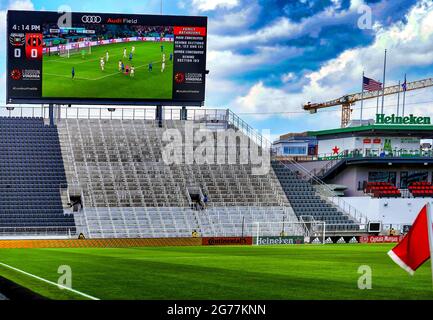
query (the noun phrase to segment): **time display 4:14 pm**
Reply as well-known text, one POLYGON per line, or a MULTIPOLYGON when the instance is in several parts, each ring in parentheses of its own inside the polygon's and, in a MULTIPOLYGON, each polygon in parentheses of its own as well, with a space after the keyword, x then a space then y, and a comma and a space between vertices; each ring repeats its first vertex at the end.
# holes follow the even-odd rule
POLYGON ((41 31, 41 26, 39 25, 23 25, 16 24, 12 25, 12 30, 15 31, 20 31, 24 32, 25 31, 36 32, 41 31))

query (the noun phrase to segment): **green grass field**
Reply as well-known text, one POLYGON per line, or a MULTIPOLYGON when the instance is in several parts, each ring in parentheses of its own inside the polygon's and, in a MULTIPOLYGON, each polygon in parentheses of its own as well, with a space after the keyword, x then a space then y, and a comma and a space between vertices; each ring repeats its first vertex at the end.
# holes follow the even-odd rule
POLYGON ((165 71, 161 72, 162 59, 161 42, 130 42, 92 47, 92 52, 86 54, 84 59, 80 53, 72 55, 68 58, 56 55, 43 57, 43 82, 42 94, 44 98, 74 98, 141 99, 172 99, 173 63, 168 58, 173 51, 173 43, 163 43, 166 57, 166 64, 165 71), (135 77, 130 77, 120 72, 118 67, 119 59, 123 61, 125 65, 134 66, 136 70, 135 77), (129 58, 123 59, 123 51, 126 46, 128 58, 133 45, 136 48, 132 63, 129 62, 129 58), (100 58, 105 56, 107 50, 109 54, 109 60, 103 72, 100 67, 100 58), (148 71, 149 62, 153 62, 153 72, 148 71), (72 79, 72 67, 75 67, 75 80, 72 79))
MULTIPOLYGON (((57 272, 59 265, 69 265, 72 269, 72 285, 74 289, 101 299, 243 299, 276 299, 280 300, 293 299, 433 299, 429 262, 425 265, 412 277, 394 264, 386 254, 393 245, 351 245, 313 245, 258 247, 178 247, 111 249, 0 249, 0 262, 4 263, 57 283, 58 276, 57 272), (358 267, 365 264, 372 268, 372 290, 359 290, 357 284, 359 276, 358 267)), ((38 293, 53 299, 80 299, 81 297, 1 266, 0 275, 29 288, 38 293)))

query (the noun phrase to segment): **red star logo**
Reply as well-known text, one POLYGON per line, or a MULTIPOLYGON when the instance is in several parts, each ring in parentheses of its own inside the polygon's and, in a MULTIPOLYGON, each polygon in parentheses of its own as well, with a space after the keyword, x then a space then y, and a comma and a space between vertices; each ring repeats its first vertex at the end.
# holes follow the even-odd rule
POLYGON ((336 145, 332 150, 334 155, 338 155, 340 150, 340 147, 339 149, 336 145))

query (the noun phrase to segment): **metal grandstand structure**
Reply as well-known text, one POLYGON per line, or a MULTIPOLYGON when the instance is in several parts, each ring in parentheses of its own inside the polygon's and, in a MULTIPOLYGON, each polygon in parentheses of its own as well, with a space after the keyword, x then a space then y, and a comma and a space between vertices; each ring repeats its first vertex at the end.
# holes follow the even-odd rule
MULTIPOLYGON (((261 176, 252 175, 252 163, 216 164, 182 164, 164 165, 162 157, 163 142, 162 136, 165 129, 176 129, 183 133, 186 122, 194 122, 215 133, 221 130, 233 129, 245 136, 263 152, 270 151, 270 142, 230 110, 212 109, 188 109, 187 118, 183 117, 181 108, 164 108, 162 122, 157 122, 155 108, 99 108, 77 107, 64 108, 58 107, 54 110, 68 186, 67 190, 61 193, 65 213, 74 215, 77 232, 92 238, 190 237, 193 230, 204 236, 239 235, 240 225, 245 232, 248 225, 259 223, 264 234, 275 236, 281 232, 281 222, 298 222, 302 216, 295 211, 272 167, 268 174, 261 176), (199 196, 208 195, 209 201, 203 210, 196 210, 190 194, 191 189, 198 190, 199 196), (80 209, 75 212, 68 208, 68 201, 74 197, 80 199, 80 209)), ((352 231, 359 218, 341 208, 342 213, 333 213, 327 227, 333 230, 352 231), (331 224, 337 224, 339 228, 333 228, 331 224), (337 218, 341 214, 347 218, 337 218)), ((7 108, 8 117, 48 117, 48 109, 43 107, 7 108)), ((322 199, 323 206, 314 206, 319 211, 341 203, 331 203, 326 199, 322 199)))

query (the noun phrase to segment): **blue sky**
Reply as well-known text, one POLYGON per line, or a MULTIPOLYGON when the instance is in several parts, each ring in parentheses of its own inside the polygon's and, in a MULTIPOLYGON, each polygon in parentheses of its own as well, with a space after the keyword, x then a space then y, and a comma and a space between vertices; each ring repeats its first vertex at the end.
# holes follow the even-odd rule
MULTIPOLYGON (((397 83, 407 72, 409 80, 428 78, 433 74, 433 4, 431 0, 322 0, 164 0, 164 14, 205 15, 209 17, 208 66, 210 73, 208 80, 206 107, 230 108, 258 129, 271 129, 272 135, 309 130, 338 127, 340 122, 339 107, 314 115, 303 113, 301 105, 308 101, 317 102, 339 97, 344 94, 360 91, 362 70, 369 76, 381 81, 384 48, 389 50, 388 83, 397 83), (358 22, 364 18, 366 10, 371 11, 371 24, 361 29, 358 22)), ((156 14, 160 13, 160 0, 122 1, 92 1, 22 0, 16 1, 0 0, 0 19, 3 23, 6 8, 45 10, 55 10, 62 5, 67 4, 75 11, 111 12, 156 14)), ((412 113, 429 113, 429 107, 433 102, 433 88, 408 94, 408 107, 412 113)), ((0 76, 3 83, 5 78, 5 54, 3 45, 0 49, 0 76)), ((375 112, 375 102, 368 102, 364 113, 371 119, 375 112)), ((386 99, 386 110, 390 113, 395 110, 395 96, 386 99)), ((1 43, 4 43, 5 25, 0 25, 1 43)), ((359 118, 359 105, 354 105, 353 118, 359 118)), ((4 104, 4 89, 0 93, 0 104, 4 104)))

